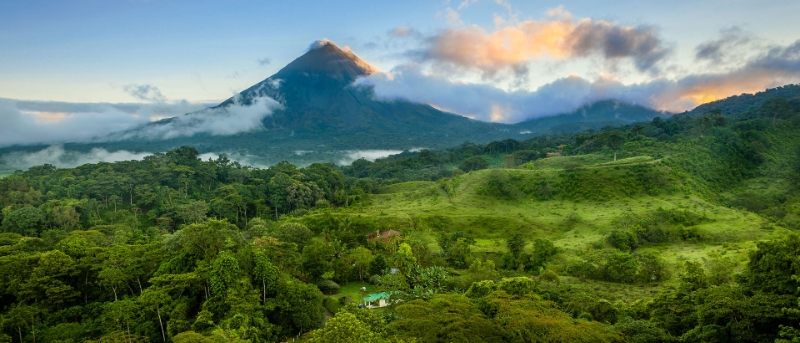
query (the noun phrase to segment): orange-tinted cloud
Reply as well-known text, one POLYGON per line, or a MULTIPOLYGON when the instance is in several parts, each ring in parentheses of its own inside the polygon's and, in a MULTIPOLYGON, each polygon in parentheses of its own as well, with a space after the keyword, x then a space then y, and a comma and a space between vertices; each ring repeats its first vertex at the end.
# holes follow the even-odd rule
POLYGON ((555 19, 542 21, 530 20, 509 26, 502 26, 490 31, 476 25, 463 28, 451 28, 427 39, 427 45, 421 55, 423 60, 454 65, 463 68, 480 70, 487 75, 492 75, 502 70, 524 70, 524 65, 531 61, 547 57, 558 59, 593 56, 599 56, 607 60, 615 61, 627 58, 631 59, 640 71, 650 70, 670 52, 669 48, 665 47, 655 28, 647 26, 633 27, 621 26, 615 23, 585 19, 575 21, 568 12, 560 11, 555 19))
POLYGON ((528 119, 568 112, 589 103, 609 99, 645 106, 664 111, 679 112, 691 109, 704 103, 743 93, 751 93, 778 86, 800 82, 800 40, 791 45, 771 48, 746 62, 739 67, 727 72, 694 74, 675 79, 659 78, 641 83, 625 84, 610 75, 604 75, 593 81, 577 76, 564 77, 530 91, 521 90, 508 92, 489 84, 455 82, 443 76, 426 74, 421 66, 413 64, 405 65, 394 69, 391 74, 378 73, 361 82, 375 85, 375 94, 381 98, 399 98, 424 103, 478 120, 511 123, 515 123, 528 119))

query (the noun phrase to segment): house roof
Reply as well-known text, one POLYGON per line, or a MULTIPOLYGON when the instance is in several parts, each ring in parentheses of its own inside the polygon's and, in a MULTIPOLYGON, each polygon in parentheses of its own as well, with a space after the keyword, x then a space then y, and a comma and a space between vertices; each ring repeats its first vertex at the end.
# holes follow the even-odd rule
POLYGON ((363 298, 363 300, 369 302, 376 301, 382 299, 389 299, 391 295, 392 295, 399 292, 396 291, 392 291, 388 292, 384 292, 371 294, 367 297, 363 298))

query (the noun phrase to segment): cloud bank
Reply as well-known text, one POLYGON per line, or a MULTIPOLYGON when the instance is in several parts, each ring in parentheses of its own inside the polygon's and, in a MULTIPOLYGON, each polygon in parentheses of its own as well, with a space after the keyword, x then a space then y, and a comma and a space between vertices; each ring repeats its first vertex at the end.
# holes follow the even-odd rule
POLYGON ((138 129, 118 135, 118 139, 132 139, 136 138, 153 139, 167 139, 192 136, 198 134, 223 135, 231 135, 256 129, 263 127, 262 120, 272 114, 274 110, 282 106, 274 99, 267 97, 254 98, 251 105, 242 105, 237 102, 230 106, 219 108, 212 108, 155 122, 138 129))
MULTIPOLYGON (((557 60, 572 58, 597 57, 613 64, 623 60, 630 60, 639 71, 658 71, 657 65, 671 52, 671 48, 665 45, 655 27, 651 26, 630 27, 611 22, 586 18, 577 20, 568 12, 560 8, 549 11, 547 20, 529 20, 508 26, 503 20, 495 20, 498 25, 492 32, 476 25, 463 28, 451 28, 425 38, 423 48, 409 52, 419 62, 432 62, 444 67, 479 70, 486 77, 490 77, 501 71, 510 70, 516 73, 524 73, 528 62, 547 57, 557 60)), ((407 28, 399 28, 391 32, 396 37, 409 36, 413 31, 407 28)))
MULTIPOLYGON (((0 98, 0 146, 67 143, 72 142, 91 142, 112 141, 131 138, 166 139, 203 133, 214 135, 228 135, 259 128, 264 117, 271 115, 272 111, 280 106, 277 102, 269 98, 256 99, 251 107, 237 104, 221 109, 208 109, 205 104, 194 104, 183 101, 169 103, 165 102, 149 104, 131 103, 81 103, 26 101, 0 98)), ((145 87, 135 89, 145 95, 153 95, 153 89, 145 87)))
MULTIPOLYGON (((91 163, 108 162, 129 161, 133 160, 140 161, 154 153, 148 152, 135 152, 124 150, 109 151, 102 148, 94 148, 87 152, 68 150, 61 145, 52 145, 41 150, 33 152, 14 151, 0 156, 0 169, 26 170, 31 167, 46 164, 50 164, 60 168, 72 168, 91 163)), ((269 163, 261 157, 233 152, 226 153, 205 153, 198 156, 201 160, 215 159, 223 155, 243 165, 264 168, 269 167, 269 163)))
MULTIPOLYGON (((659 110, 677 112, 690 109, 700 104, 743 93, 760 91, 771 87, 800 82, 800 40, 785 46, 773 46, 755 55, 741 65, 722 72, 691 74, 674 79, 660 78, 640 83, 624 84, 612 76, 605 74, 593 80, 574 75, 557 79, 534 90, 506 91, 487 83, 469 83, 454 81, 446 75, 427 73, 424 64, 412 63, 399 66, 388 73, 377 73, 361 79, 360 83, 374 86, 375 95, 380 99, 400 99, 429 104, 437 108, 479 120, 509 123, 514 123, 534 118, 568 112, 591 102, 610 99, 646 106, 659 110)), ((642 63, 648 64, 654 59, 642 57, 642 63)), ((724 54, 724 43, 717 54, 724 54)))
POLYGON ((49 164, 62 168, 70 168, 75 167, 89 163, 125 161, 134 160, 141 160, 152 153, 142 152, 137 153, 124 150, 120 150, 111 152, 101 148, 94 148, 87 152, 70 151, 66 150, 60 145, 53 145, 41 150, 30 153, 21 151, 13 152, 0 156, 0 166, 4 169, 8 169, 25 170, 33 166, 49 164))
POLYGON ((129 130, 149 122, 154 118, 170 117, 201 109, 203 105, 183 102, 168 104, 127 104, 20 101, 8 99, 0 99, 0 146, 42 144, 73 142, 87 142, 117 132, 129 130))

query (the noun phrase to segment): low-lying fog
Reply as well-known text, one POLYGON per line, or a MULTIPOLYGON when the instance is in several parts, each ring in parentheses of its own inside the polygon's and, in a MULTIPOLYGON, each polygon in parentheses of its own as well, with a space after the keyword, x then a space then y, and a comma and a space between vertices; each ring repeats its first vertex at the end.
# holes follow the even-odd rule
MULTIPOLYGON (((33 152, 24 152, 20 151, 7 153, 0 156, 0 169, 9 170, 25 170, 33 166, 48 164, 61 168, 71 168, 90 163, 126 161, 131 160, 141 160, 153 152, 133 152, 125 150, 108 151, 102 148, 94 148, 87 152, 78 151, 65 149, 62 145, 52 145, 44 149, 33 152)), ((401 150, 347 150, 343 151, 295 151, 296 159, 288 158, 290 162, 301 165, 306 165, 312 160, 333 162, 342 165, 348 165, 361 158, 373 161, 379 158, 401 153, 401 150)), ((266 168, 286 158, 272 157, 265 157, 234 152, 211 152, 199 154, 201 160, 216 159, 221 155, 227 156, 230 160, 238 162, 243 165, 261 168, 266 168)), ((419 151, 419 148, 414 148, 410 151, 419 151)))

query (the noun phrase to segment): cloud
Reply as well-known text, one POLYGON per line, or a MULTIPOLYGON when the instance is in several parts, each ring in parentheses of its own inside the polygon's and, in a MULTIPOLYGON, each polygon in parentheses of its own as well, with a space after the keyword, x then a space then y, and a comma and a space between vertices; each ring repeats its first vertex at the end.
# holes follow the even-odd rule
POLYGON ((733 51, 738 50, 737 48, 744 46, 753 41, 753 38, 738 27, 732 27, 721 30, 721 38, 714 40, 710 40, 700 44, 696 47, 695 60, 704 60, 716 63, 720 63, 733 51))
POLYGON ((589 19, 584 19, 579 22, 572 32, 568 34, 566 41, 568 48, 573 56, 579 56, 583 57, 598 54, 607 60, 615 61, 625 58, 631 58, 639 71, 648 71, 653 70, 657 63, 669 54, 671 50, 664 46, 656 28, 652 26, 624 27, 617 24, 603 21, 593 21, 589 19))
POLYGON ((261 66, 265 66, 270 64, 271 63, 271 59, 267 57, 263 57, 265 58, 259 59, 257 61, 260 67, 261 66))
POLYGON ((89 163, 126 161, 133 160, 141 160, 146 156, 151 155, 151 153, 145 152, 132 152, 124 150, 119 150, 111 152, 101 148, 93 148, 88 152, 70 151, 66 150, 60 145, 53 145, 43 149, 32 153, 17 151, 0 156, 0 166, 5 169, 9 169, 24 170, 34 166, 46 164, 51 164, 61 168, 70 168, 75 167, 89 163))
POLYGON ((473 4, 477 3, 480 0, 464 0, 459 4, 458 9, 459 10, 466 8, 473 4))
POLYGON ((187 102, 147 104, 124 103, 120 104, 100 103, 81 103, 22 101, 0 98, 0 146, 61 143, 70 142, 88 142, 113 133, 129 130, 147 123, 154 119, 176 116, 204 108, 203 104, 192 104, 187 102))
POLYGON ((157 87, 148 84, 140 85, 134 84, 130 84, 123 87, 124 91, 139 100, 147 101, 157 103, 161 103, 166 102, 167 99, 161 92, 157 87))
MULTIPOLYGON (((348 150, 346 151, 341 151, 344 155, 338 162, 339 165, 350 165, 355 161, 362 158, 371 161, 381 158, 402 153, 404 151, 398 150, 348 150)), ((408 151, 415 152, 420 151, 425 148, 412 148, 408 151)))
POLYGON ((393 29, 388 32, 388 33, 390 37, 395 37, 399 38, 404 37, 421 37, 422 35, 421 33, 414 29, 407 26, 401 26, 393 29))
POLYGON ((321 39, 314 42, 310 45, 308 51, 313 50, 321 48, 327 45, 335 45, 333 42, 326 38, 321 39))
POLYGON ((159 121, 125 133, 115 135, 114 139, 132 139, 136 138, 153 139, 169 139, 184 136, 192 136, 198 134, 223 135, 229 135, 261 128, 263 127, 262 120, 266 117, 271 115, 273 111, 281 106, 278 102, 268 97, 253 98, 251 105, 244 105, 236 103, 230 106, 219 108, 211 108, 159 121))
POLYGON ((449 7, 447 7, 442 14, 444 17, 448 25, 451 26, 455 27, 463 25, 463 21, 462 21, 458 12, 449 7))
POLYGON ((260 128, 262 120, 280 106, 276 101, 269 98, 257 98, 250 107, 238 104, 223 108, 206 108, 205 104, 194 104, 183 101, 171 103, 140 104, 132 103, 111 104, 107 103, 80 103, 23 101, 0 98, 0 146, 113 141, 133 138, 166 139, 203 133, 214 135, 229 135, 260 128))
MULTIPOLYGON (((109 151, 102 148, 94 148, 87 152, 68 150, 61 145, 52 145, 41 150, 32 152, 14 151, 0 156, 0 169, 26 170, 31 167, 46 164, 50 164, 60 168, 71 168, 91 163, 127 161, 135 160, 140 161, 154 153, 148 152, 135 152, 124 150, 109 151)), ((251 166, 259 168, 268 168, 270 164, 262 157, 234 152, 226 153, 205 153, 198 156, 201 160, 216 159, 220 156, 224 155, 232 161, 236 161, 243 165, 251 166)))
POLYGON ((558 60, 573 58, 599 57, 608 62, 616 63, 626 59, 631 60, 636 68, 641 71, 657 71, 657 65, 672 51, 660 37, 657 29, 652 26, 631 27, 605 21, 588 19, 575 20, 570 13, 560 8, 548 12, 547 18, 541 21, 529 20, 510 25, 500 18, 494 22, 499 26, 490 31, 480 26, 474 25, 463 28, 451 28, 440 32, 425 39, 424 48, 408 52, 410 56, 416 57, 418 62, 431 62, 435 64, 454 66, 461 69, 478 70, 486 76, 492 76, 500 71, 509 70, 519 73, 527 70, 525 65, 530 62, 547 57, 558 60))
POLYGON ((693 74, 674 79, 660 78, 640 83, 624 84, 612 76, 604 74, 592 81, 578 76, 563 77, 533 90, 505 91, 490 84, 457 82, 444 76, 426 73, 420 64, 408 64, 397 67, 389 73, 377 73, 362 79, 358 83, 374 86, 375 95, 380 99, 400 99, 429 104, 437 108, 479 120, 510 123, 567 112, 589 103, 601 100, 612 99, 645 106, 660 110, 677 112, 690 109, 700 104, 743 93, 760 91, 771 87, 800 82, 800 40, 790 45, 773 47, 763 52, 739 67, 726 72, 693 74))

